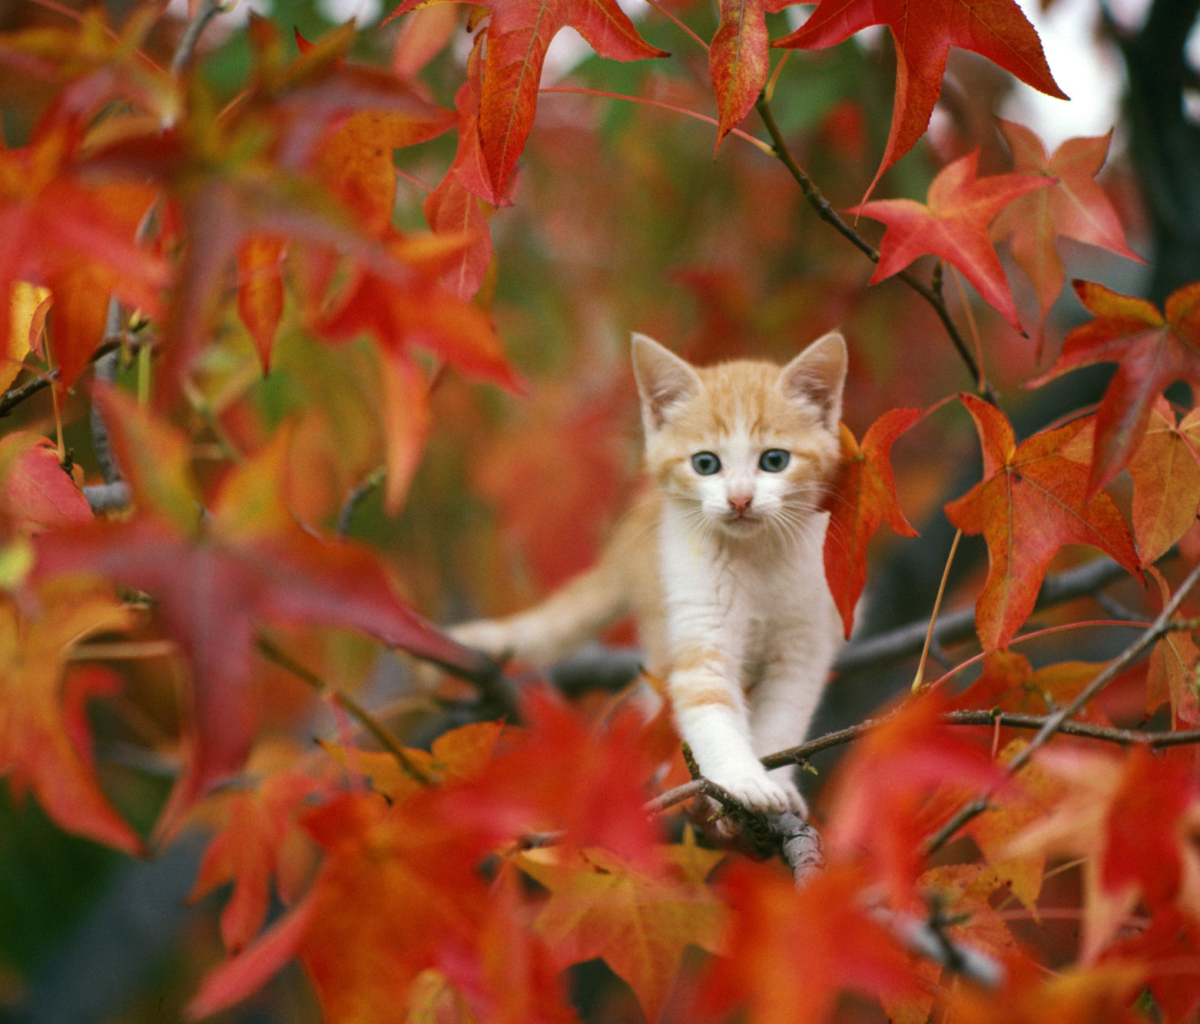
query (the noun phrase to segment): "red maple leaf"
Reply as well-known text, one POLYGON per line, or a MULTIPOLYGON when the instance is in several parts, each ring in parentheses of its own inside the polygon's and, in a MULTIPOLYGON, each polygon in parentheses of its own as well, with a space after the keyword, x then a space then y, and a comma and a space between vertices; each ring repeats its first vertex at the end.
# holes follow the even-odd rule
POLYGON ((825 501, 831 515, 824 546, 824 563, 827 581, 842 618, 846 637, 852 632, 855 609, 865 583, 867 543, 884 520, 899 534, 910 537, 918 535, 899 508, 890 461, 890 450, 896 439, 925 414, 918 409, 895 409, 886 413, 867 429, 861 447, 843 423, 841 434, 843 463, 837 479, 825 501))
POLYGON ((772 45, 816 50, 835 45, 870 25, 887 24, 896 45, 897 79, 892 123, 881 164, 867 192, 868 196, 884 171, 906 153, 924 133, 940 92, 949 47, 954 46, 980 53, 1027 84, 1051 96, 1066 99, 1050 73, 1037 33, 1013 0, 820 0, 819 5, 802 27, 772 45))
POLYGON ((388 472, 385 502, 390 511, 399 511, 431 426, 426 378, 412 357, 414 346, 430 350, 452 367, 522 393, 527 386, 508 362, 489 316, 482 309, 446 291, 441 282, 445 275, 461 264, 466 238, 429 235, 395 236, 387 241, 387 251, 405 271, 401 276, 360 269, 330 309, 316 324, 317 331, 328 339, 343 342, 365 332, 376 340, 382 355, 385 432, 388 472))
POLYGON ((116 391, 98 391, 96 399, 108 422, 119 461, 127 473, 138 513, 124 522, 103 521, 39 536, 34 579, 77 573, 96 574, 152 595, 165 629, 176 639, 191 666, 191 715, 185 745, 186 766, 159 829, 167 833, 183 810, 215 783, 241 768, 257 727, 256 701, 249 687, 255 628, 262 621, 314 623, 360 629, 391 645, 466 670, 481 668, 478 656, 447 639, 402 602, 382 561, 367 548, 321 540, 294 521, 281 498, 286 467, 287 431, 280 432, 270 446, 226 475, 204 514, 201 496, 191 479, 186 439, 116 391))
POLYGON ((823 1024, 830 1019, 841 993, 848 990, 868 996, 913 997, 921 991, 906 957, 884 926, 871 918, 863 905, 864 878, 854 871, 838 867, 819 875, 798 891, 790 875, 761 864, 738 861, 722 877, 718 887, 734 914, 724 946, 728 954, 718 959, 700 987, 687 1020, 725 1020, 733 1007, 746 1007, 746 1019, 761 1024, 823 1024))
POLYGON ((1046 189, 1018 198, 1000 213, 993 225, 993 236, 998 239, 1009 236, 1013 259, 1034 285, 1039 305, 1038 337, 1040 346, 1045 319, 1065 284, 1065 271, 1055 243, 1059 235, 1102 248, 1142 262, 1140 257, 1126 246, 1123 228, 1109 199, 1095 179, 1106 159, 1112 132, 1100 137, 1083 137, 1066 140, 1049 157, 1039 136, 1022 125, 999 119, 998 124, 1013 153, 1015 172, 1051 177, 1055 181, 1046 189))
POLYGON ((1148 300, 1120 294, 1096 283, 1076 280, 1073 285, 1082 303, 1096 319, 1072 330, 1067 336, 1060 357, 1048 372, 1028 385, 1034 388, 1066 371, 1099 362, 1115 362, 1119 364, 1098 409, 1088 492, 1093 494, 1112 480, 1131 460, 1145 432, 1155 400, 1172 383, 1180 379, 1194 386, 1200 385, 1200 282, 1189 284, 1172 293, 1165 302, 1165 316, 1148 300))
POLYGON ((269 909, 272 877, 276 879, 276 889, 285 906, 293 903, 312 864, 311 851, 300 845, 299 820, 309 799, 329 789, 320 779, 306 773, 287 769, 272 772, 251 788, 231 793, 221 811, 223 825, 205 850, 189 900, 198 900, 225 883, 233 882, 233 891, 220 916, 221 935, 226 950, 232 954, 245 947, 261 930, 269 909))
POLYGON ((1186 757, 1157 756, 1142 746, 1124 754, 1087 750, 1042 750, 1036 762, 1066 785, 1062 798, 1049 813, 1032 822, 1010 845, 1009 853, 1017 855, 1033 852, 1084 857, 1084 911, 1081 961, 1092 961, 1115 936, 1129 913, 1142 901, 1151 912, 1178 905, 1194 914, 1200 895, 1200 860, 1190 836, 1200 819, 1200 795, 1186 757))
POLYGON ((1064 544, 1087 543, 1104 551, 1141 580, 1141 571, 1129 528, 1111 497, 1105 492, 1089 493, 1086 467, 1063 454, 1063 448, 1084 428, 1084 421, 1034 435, 1017 447, 1010 423, 998 409, 971 395, 959 397, 974 419, 983 449, 984 479, 967 493, 944 507, 950 521, 969 535, 983 534, 990 554, 988 575, 976 606, 977 632, 986 650, 1005 646, 1032 611, 1050 559, 1064 544))
POLYGON ((745 116, 754 105, 765 84, 769 70, 769 36, 764 16, 766 12, 778 13, 795 0, 719 0, 719 23, 709 50, 709 67, 719 110, 717 142, 717 149, 725 137, 745 116))
POLYGON ((9 524, 24 532, 36 532, 90 521, 93 517, 89 504, 71 476, 63 468, 56 447, 43 436, 17 430, 0 440, 0 537, 5 534, 9 524))
MULTIPOLYGON (((478 123, 480 139, 490 185, 490 195, 485 197, 496 206, 503 202, 510 177, 534 121, 543 62, 552 39, 564 26, 576 29, 600 56, 625 61, 669 55, 645 42, 615 0, 485 0, 481 5, 493 12, 486 36, 486 60, 478 123)), ((459 0, 405 0, 390 18, 435 3, 459 0)))
POLYGON ((1013 173, 977 179, 978 149, 950 163, 940 171, 929 187, 926 205, 907 198, 866 202, 851 211, 883 222, 888 226, 880 246, 879 262, 871 280, 872 285, 904 269, 920 255, 932 254, 946 259, 963 273, 983 298, 1017 330, 1021 329, 1004 270, 988 236, 988 225, 1012 200, 1052 184, 1048 177, 1013 173))
POLYGON ((965 787, 973 791, 994 789, 1003 782, 1003 774, 976 738, 954 731, 939 721, 946 704, 936 694, 928 693, 912 700, 869 732, 851 751, 838 773, 830 806, 826 836, 831 856, 847 861, 861 859, 870 875, 886 887, 891 904, 900 909, 920 900, 914 885, 925 867, 921 839, 941 822, 932 819, 930 795, 944 786, 965 787))
MULTIPOLYGON (((135 242, 138 227, 153 198, 153 190, 139 184, 124 184, 85 170, 78 161, 76 132, 68 126, 48 121, 22 149, 0 150, 0 236, 5 240, 0 259, 0 295, 9 296, 18 280, 43 285, 52 292, 51 342, 62 388, 71 386, 103 339, 109 302, 113 296, 154 316, 160 309, 160 291, 170 280, 164 259, 135 242)), ((3 336, 2 350, 8 351, 9 317, 0 326, 3 336)))
MULTIPOLYGON (((487 848, 476 829, 448 821, 440 805, 442 790, 428 790, 394 807, 372 793, 344 794, 307 814, 303 824, 325 853, 323 865, 303 899, 250 946, 209 973, 187 1011, 192 1018, 207 1016, 254 993, 294 956, 300 960, 315 989, 324 1020, 338 1022, 388 1020, 406 1003, 410 984, 422 970, 440 966, 448 953, 474 948, 489 909, 488 889, 477 867, 487 848)), ((473 957, 460 964, 465 975, 473 965, 473 957)))
POLYGON ((454 160, 442 181, 424 201, 423 211, 429 226, 435 233, 465 238, 466 242, 458 259, 443 274, 441 280, 447 291, 464 301, 470 301, 482 285, 493 255, 491 235, 480 202, 489 199, 490 187, 479 141, 478 116, 481 88, 480 35, 468 59, 468 80, 459 88, 456 98, 458 117, 458 143, 454 160))
POLYGON ((524 835, 549 830, 562 832, 562 842, 568 851, 601 846, 636 866, 657 870, 657 825, 644 813, 648 782, 655 768, 640 741, 644 721, 636 711, 622 711, 600 725, 591 725, 549 689, 532 688, 523 695, 522 714, 528 728, 499 749, 486 776, 447 794, 445 813, 460 820, 482 823, 495 845, 515 841, 524 835))

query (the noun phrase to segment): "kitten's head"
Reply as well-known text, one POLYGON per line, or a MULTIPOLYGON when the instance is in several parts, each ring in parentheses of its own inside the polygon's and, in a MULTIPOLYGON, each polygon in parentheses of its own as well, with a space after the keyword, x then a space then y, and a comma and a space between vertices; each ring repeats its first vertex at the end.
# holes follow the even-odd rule
POLYGON ((818 509, 824 491, 837 467, 840 454, 839 423, 847 360, 845 341, 839 332, 823 335, 784 367, 765 361, 740 360, 698 369, 644 335, 633 335, 632 358, 642 405, 647 465, 663 492, 689 509, 703 526, 736 537, 751 536, 767 528, 785 535, 804 531, 806 518, 818 509))

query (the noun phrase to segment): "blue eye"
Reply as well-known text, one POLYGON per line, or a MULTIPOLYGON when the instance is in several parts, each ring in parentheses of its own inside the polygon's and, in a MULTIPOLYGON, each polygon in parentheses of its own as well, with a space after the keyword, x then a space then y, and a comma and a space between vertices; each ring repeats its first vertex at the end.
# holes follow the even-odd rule
POLYGON ((690 458, 693 469, 699 474, 704 476, 716 474, 721 468, 720 458, 712 452, 703 451, 695 454, 690 458))
POLYGON ((759 461, 759 467, 766 472, 777 473, 783 471, 788 465, 790 461, 790 453, 782 449, 774 448, 763 452, 759 461))

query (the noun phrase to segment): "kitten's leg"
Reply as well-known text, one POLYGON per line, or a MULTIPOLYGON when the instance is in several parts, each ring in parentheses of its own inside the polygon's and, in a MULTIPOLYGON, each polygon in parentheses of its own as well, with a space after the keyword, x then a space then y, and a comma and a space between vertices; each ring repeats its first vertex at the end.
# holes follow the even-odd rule
MULTIPOLYGON (((751 744, 758 758, 797 745, 804 741, 822 694, 837 645, 833 639, 822 636, 784 645, 783 650, 767 665, 763 676, 750 695, 751 744)), ((790 765, 774 769, 767 774, 789 793, 790 808, 807 818, 807 807, 794 782, 795 766, 790 765)))
POLYGON ((768 776, 752 748, 749 714, 738 676, 732 671, 728 656, 714 650, 700 650, 677 658, 668 680, 668 688, 680 734, 689 747, 702 775, 723 788, 742 804, 753 810, 776 813, 803 808, 794 786, 784 785, 768 776))
POLYGON ((468 621, 448 628, 446 632, 459 642, 483 651, 495 658, 509 657, 542 668, 550 666, 578 649, 606 626, 628 610, 629 600, 620 568, 608 562, 601 562, 534 607, 507 618, 468 621))

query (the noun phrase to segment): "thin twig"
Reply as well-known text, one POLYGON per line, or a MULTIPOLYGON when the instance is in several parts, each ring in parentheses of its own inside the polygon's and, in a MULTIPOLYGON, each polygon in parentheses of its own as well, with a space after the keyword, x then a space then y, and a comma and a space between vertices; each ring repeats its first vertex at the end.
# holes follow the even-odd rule
POLYGON ((181 75, 191 60, 200 37, 210 22, 222 9, 224 5, 218 0, 202 0, 201 6, 196 15, 187 26, 177 45, 171 64, 171 73, 175 76, 181 75))
MULTIPOLYGON (((780 160, 800 187, 805 198, 821 218, 827 222, 875 263, 879 262, 879 252, 839 215, 805 171, 799 166, 787 145, 766 98, 761 95, 756 102, 756 107, 773 142, 773 155, 780 160)), ((980 396, 992 404, 997 404, 997 396, 984 380, 979 366, 962 336, 942 296, 921 281, 906 269, 894 274, 925 300, 934 310, 941 321, 955 348, 977 386, 980 396)))
POLYGON ((933 635, 941 605, 945 592, 950 572, 958 545, 962 536, 962 530, 958 529, 955 534, 945 563, 943 572, 930 617, 928 628, 915 675, 911 687, 912 692, 918 691, 923 686, 926 664, 931 649, 934 645, 933 635))
POLYGON ((371 493, 379 487, 383 480, 387 469, 381 466, 373 470, 361 479, 349 492, 340 510, 336 525, 336 533, 341 538, 347 537, 353 516, 361 502, 371 493))
MULTIPOLYGON (((1173 731, 1155 731, 1117 728, 1067 719, 1059 723, 1056 732, 1125 746, 1144 745, 1153 748, 1200 744, 1200 729, 1173 731)), ((884 716, 833 732, 794 747, 765 756, 761 762, 768 769, 801 763, 826 750, 852 742, 878 726, 890 716, 884 716)), ((990 727, 998 724, 1006 727, 1039 731, 1047 725, 1051 716, 984 709, 947 712, 942 718, 942 723, 949 726, 970 727, 990 727)), ((645 804, 648 813, 659 813, 705 792, 708 780, 699 777, 663 793, 645 804)))
POLYGON ((395 737, 364 707, 348 695, 327 683, 324 679, 297 661, 266 636, 259 634, 256 638, 256 647, 266 658, 308 685, 321 695, 337 701, 365 728, 384 750, 393 756, 404 772, 422 785, 430 785, 432 780, 414 764, 395 737))
MULTIPOLYGON (((1044 746, 1057 733, 1065 730, 1068 720, 1093 699, 1114 679, 1172 629, 1171 618, 1200 579, 1200 565, 1196 565, 1184 580, 1156 620, 1128 647, 1102 671, 1068 703, 1047 717, 1032 740, 1007 766, 1008 775, 1014 774, 1027 764, 1037 750, 1044 746)), ((989 801, 981 797, 967 804, 926 842, 926 851, 931 854, 949 841, 962 826, 987 809, 989 801)))

